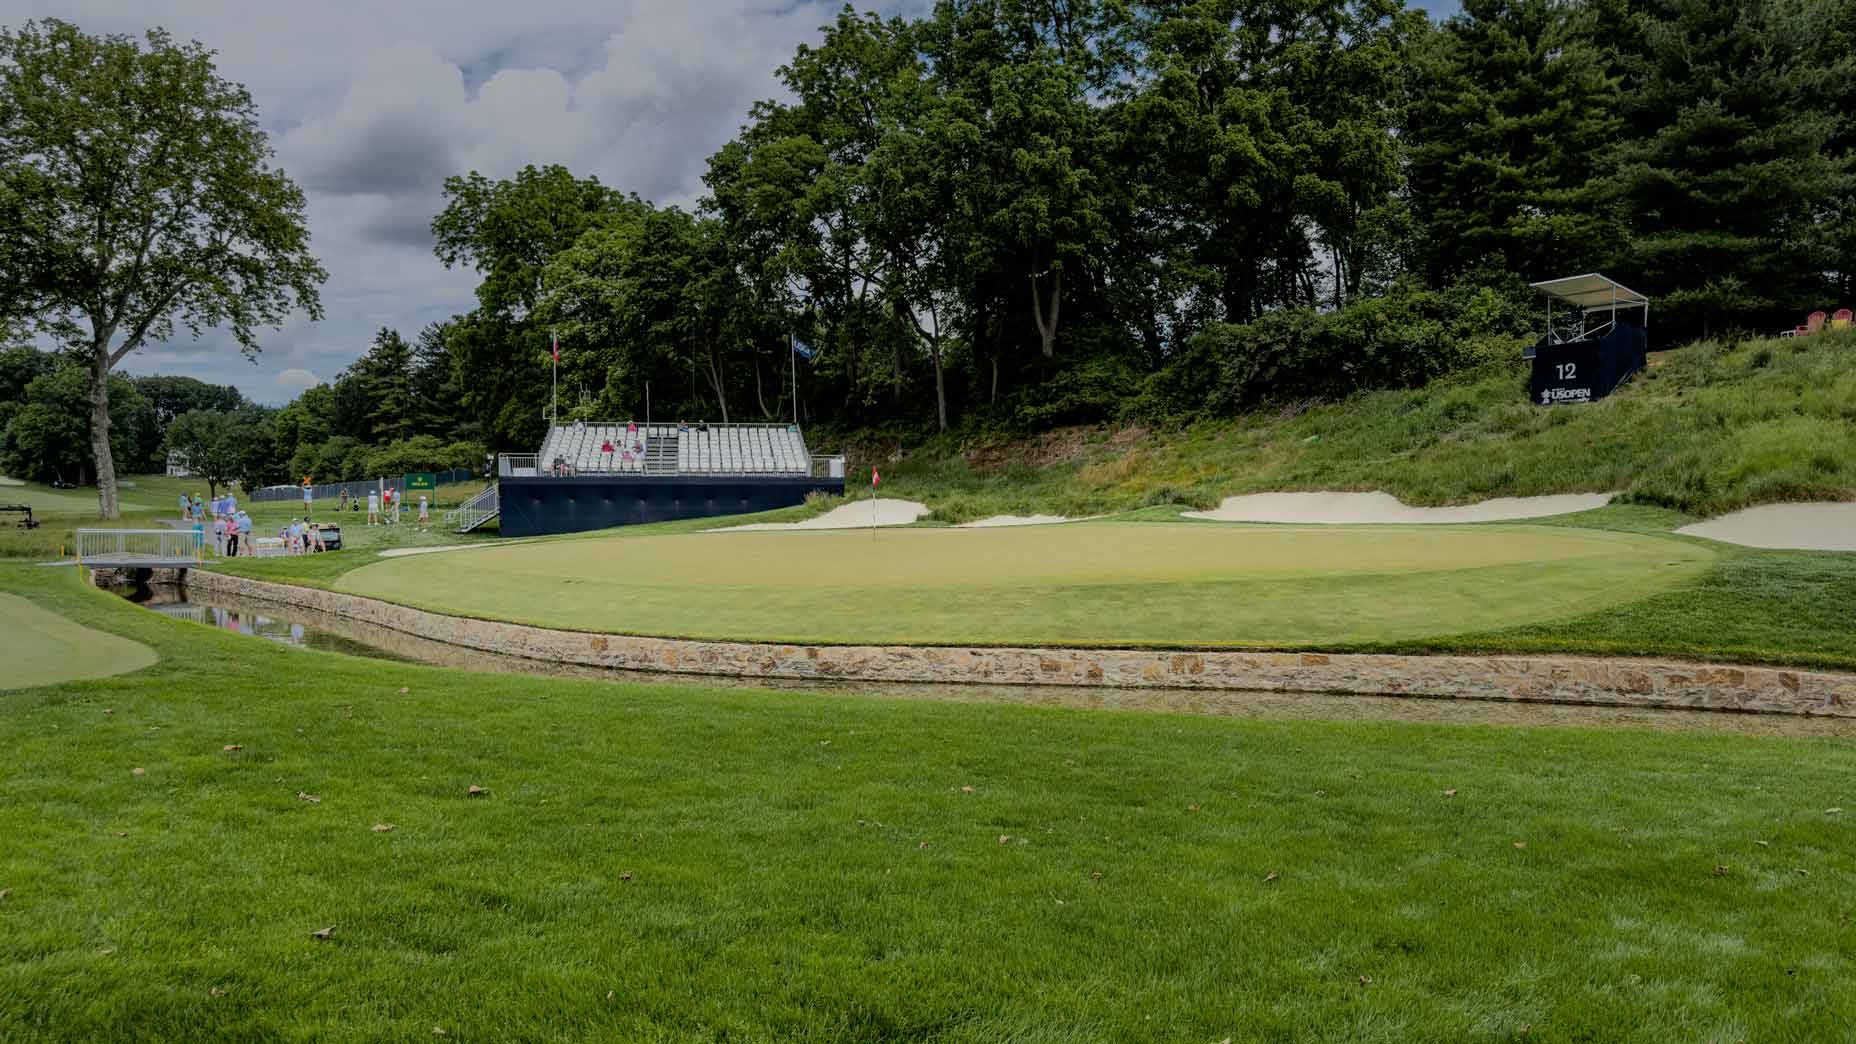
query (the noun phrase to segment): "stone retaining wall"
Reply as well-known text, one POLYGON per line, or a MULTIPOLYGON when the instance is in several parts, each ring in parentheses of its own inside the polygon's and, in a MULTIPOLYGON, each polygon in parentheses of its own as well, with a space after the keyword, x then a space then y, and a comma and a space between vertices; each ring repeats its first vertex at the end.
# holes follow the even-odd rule
POLYGON ((705 675, 902 682, 1124 686, 1413 696, 1856 716, 1856 675, 1782 669, 1553 656, 1421 656, 1268 652, 798 645, 658 639, 573 631, 473 619, 421 610, 354 595, 192 570, 188 587, 306 607, 467 648, 585 666, 705 675))

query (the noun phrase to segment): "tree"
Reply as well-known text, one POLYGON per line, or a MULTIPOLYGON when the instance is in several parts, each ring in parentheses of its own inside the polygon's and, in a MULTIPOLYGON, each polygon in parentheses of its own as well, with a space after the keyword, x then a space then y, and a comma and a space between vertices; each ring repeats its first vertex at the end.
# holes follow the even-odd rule
POLYGON ((1404 118, 1403 139, 1410 149, 1409 192, 1415 217, 1424 229, 1423 265, 1430 281, 1439 287, 1470 272, 1508 269, 1534 280, 1598 268, 1617 252, 1622 234, 1600 178, 1622 126, 1618 85, 1585 12, 1565 0, 1467 0, 1461 13, 1414 46, 1414 93, 1404 118))
POLYGON ((406 437, 414 427, 413 370, 412 349, 396 331, 383 327, 377 332, 368 352, 351 366, 350 371, 359 378, 367 397, 369 430, 377 440, 390 441, 406 437))
MULTIPOLYGON (((82 484, 90 479, 97 467, 85 424, 89 391, 85 367, 49 356, 53 363, 28 381, 15 402, 0 401, 0 420, 5 420, 5 431, 0 434, 0 472, 38 480, 60 478, 82 484)), ((153 411, 129 378, 112 374, 107 389, 114 453, 127 459, 155 425, 153 411)))
POLYGON ((1856 188, 1856 154, 1831 148, 1849 116, 1838 108, 1856 71, 1856 55, 1828 53, 1822 43, 1834 32, 1837 3, 1772 3, 1767 0, 1650 0, 1637 14, 1620 59, 1624 77, 1623 110, 1629 129, 1617 151, 1615 183, 1633 232, 1623 280, 1659 299, 1664 317, 1705 335, 1727 323, 1767 328, 1790 322, 1828 295, 1839 220, 1856 188))
POLYGON ((164 432, 173 419, 188 411, 197 409, 234 411, 246 403, 235 387, 209 384, 190 377, 173 377, 158 375, 132 378, 136 389, 150 403, 155 419, 138 442, 132 466, 143 471, 160 471, 165 463, 161 451, 164 432))
POLYGON ((167 451, 179 457, 186 457, 188 471, 206 480, 206 489, 214 501, 219 497, 219 489, 235 477, 255 448, 243 440, 233 413, 220 411, 186 411, 167 426, 167 451))
POLYGON ((0 303, 83 356, 90 370, 90 436, 102 517, 119 517, 107 379, 113 367, 149 340, 167 340, 181 327, 198 337, 206 328, 224 325, 247 356, 257 352, 256 327, 277 324, 295 308, 320 318, 318 286, 327 276, 309 251, 302 192, 272 161, 272 152, 248 92, 216 75, 211 52, 198 43, 178 44, 163 30, 150 30, 139 45, 131 36, 91 36, 66 21, 48 20, 0 32, 0 276, 0 303))

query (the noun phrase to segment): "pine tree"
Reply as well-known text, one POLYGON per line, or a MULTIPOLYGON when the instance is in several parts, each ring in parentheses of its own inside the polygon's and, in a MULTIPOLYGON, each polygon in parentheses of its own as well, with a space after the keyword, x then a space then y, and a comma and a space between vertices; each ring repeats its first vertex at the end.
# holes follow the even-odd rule
POLYGON ((398 441, 412 434, 415 422, 412 386, 412 349, 396 331, 383 327, 377 333, 367 354, 353 364, 353 371, 360 379, 367 396, 368 419, 373 437, 378 442, 398 441))
POLYGON ((1704 335, 1728 325, 1783 326, 1830 295, 1839 215, 1848 220, 1853 156, 1833 145, 1849 119, 1836 106, 1848 89, 1849 57, 1828 52, 1839 4, 1822 0, 1651 0, 1620 59, 1625 75, 1626 134, 1618 150, 1615 182, 1634 229, 1626 282, 1662 299, 1667 317, 1704 335))
POLYGON ((1414 45, 1414 87, 1402 134, 1410 150, 1409 187, 1412 209, 1424 233, 1420 262, 1433 283, 1441 285, 1474 271, 1510 269, 1533 281, 1599 267, 1618 247, 1618 227, 1598 176, 1619 126, 1617 85, 1579 7, 1563 0, 1466 0, 1463 12, 1414 45))

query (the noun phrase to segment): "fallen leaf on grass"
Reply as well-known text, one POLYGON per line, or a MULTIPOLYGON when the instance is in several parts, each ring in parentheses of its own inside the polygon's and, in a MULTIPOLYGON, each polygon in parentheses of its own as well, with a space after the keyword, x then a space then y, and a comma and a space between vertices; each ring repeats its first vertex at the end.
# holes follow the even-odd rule
POLYGON ((372 832, 381 833, 391 832, 394 829, 393 824, 383 823, 375 823, 372 828, 372 832))
POLYGON ((217 998, 225 996, 227 991, 224 990, 217 987, 209 988, 209 997, 217 998))
POLYGON ((1369 985, 1372 981, 1371 977, 1363 975, 1358 979, 1361 985, 1369 985))
POLYGON ((1756 840, 1755 844, 1761 847, 1770 847, 1770 843, 1766 841, 1760 840, 1756 840))
POLYGON ((0 901, 5 899, 11 894, 11 888, 7 889, 0 889, 0 901))
POLYGON ((963 786, 960 788, 962 793, 971 794, 975 792, 974 788, 971 786, 963 786))
POLYGON ((467 789, 467 797, 478 797, 488 793, 488 789, 472 784, 467 789))
POLYGON ((227 744, 222 747, 222 752, 231 752, 242 751, 243 747, 239 744, 227 744))
POLYGON ((917 847, 921 849, 926 849, 930 847, 930 843, 927 841, 921 841, 917 847))
POLYGON ((309 803, 320 803, 322 799, 320 796, 308 794, 300 791, 296 795, 297 800, 309 803))
POLYGON ((1004 835, 1000 835, 998 840, 999 844, 1004 845, 1010 844, 1013 839, 1010 835, 1004 835))
POLYGON ((1196 803, 1188 806, 1188 812, 1197 812, 1201 811, 1201 805, 1196 803))
POLYGON ((404 695, 409 693, 409 687, 403 686, 397 690, 398 694, 404 695))
POLYGON ((1843 810, 1839 807, 1834 807, 1826 809, 1826 814, 1840 814, 1843 810))
POLYGON ((1269 883, 1279 879, 1279 873, 1273 870, 1268 872, 1266 876, 1263 880, 1264 883, 1269 883))
POLYGON ((139 767, 132 768, 132 775, 139 777, 147 775, 145 768, 139 767))
POLYGON ((615 991, 609 990, 606 996, 606 1000, 610 1001, 614 999, 615 995, 615 991))
POLYGON ((1315 796, 1320 797, 1326 797, 1328 792, 1324 789, 1317 789, 1314 793, 1315 796))
POLYGON ((1448 798, 1452 798, 1456 796, 1459 791, 1455 788, 1450 788, 1443 791, 1443 795, 1448 798))
POLYGON ((113 715, 113 709, 106 708, 102 710, 102 714, 107 715, 113 715))
POLYGON ((620 874, 620 879, 623 881, 631 881, 634 875, 629 871, 625 871, 620 874))
POLYGON ((1101 880, 1103 876, 1100 871, 1093 871, 1090 876, 1092 880, 1101 880))
POLYGON ((115 836, 120 838, 123 837, 127 837, 128 833, 125 831, 115 831, 115 836))
POLYGON ((433 1035, 438 1036, 446 1036, 446 1031, 441 1027, 434 1027, 432 1031, 433 1035))
POLYGON ((1513 847, 1517 849, 1525 849, 1528 844, 1524 841, 1513 841, 1513 847))
POLYGON ((101 948, 96 951, 96 955, 101 956, 109 956, 115 952, 115 948, 101 948))
POLYGON ((329 926, 310 932, 311 937, 318 940, 329 940, 332 936, 333 930, 333 926, 329 926))
POLYGON ((1716 865, 1712 872, 1713 876, 1722 877, 1727 876, 1730 868, 1726 865, 1716 865))
POLYGON ((1795 868, 1794 872, 1801 876, 1810 876, 1810 872, 1808 870, 1801 868, 1795 868))

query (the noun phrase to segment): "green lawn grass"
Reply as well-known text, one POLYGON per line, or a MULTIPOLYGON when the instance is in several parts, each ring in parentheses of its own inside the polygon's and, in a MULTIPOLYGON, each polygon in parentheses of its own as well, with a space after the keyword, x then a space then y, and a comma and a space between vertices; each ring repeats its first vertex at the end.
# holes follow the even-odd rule
POLYGON ((0 1036, 10 1040, 438 1039, 476 1040, 1397 1041, 1834 1040, 1856 1022, 1851 952, 1856 840, 1846 808, 1856 808, 1856 748, 1850 740, 1185 717, 476 675, 295 650, 160 617, 80 586, 68 572, 6 566, 0 586, 81 623, 150 645, 162 660, 134 675, 0 694, 0 1036))
POLYGON ((87 628, 39 607, 17 595, 0 593, 0 680, 0 690, 43 686, 69 680, 102 677, 140 669, 155 663, 155 654, 147 646, 110 634, 87 628))
POLYGON ((1219 645, 1299 645, 1416 639, 1574 617, 1690 581, 1707 569, 1714 555, 1699 544, 1600 530, 1517 526, 1435 527, 1233 526, 1101 523, 1047 527, 729 533, 535 542, 452 555, 411 556, 376 562, 342 576, 337 589, 474 615, 578 629, 676 636, 818 642, 900 642, 938 644, 1219 645))

